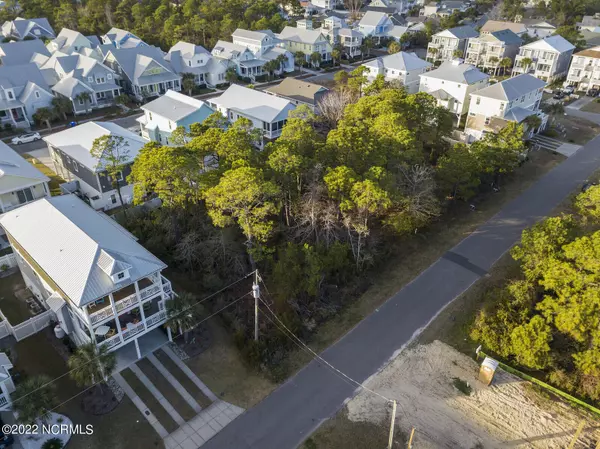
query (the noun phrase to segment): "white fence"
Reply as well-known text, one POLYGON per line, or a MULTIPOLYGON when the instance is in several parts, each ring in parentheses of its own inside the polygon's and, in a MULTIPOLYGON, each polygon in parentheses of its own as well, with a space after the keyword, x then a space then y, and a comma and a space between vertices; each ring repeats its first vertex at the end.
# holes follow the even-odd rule
POLYGON ((0 257, 0 269, 7 266, 9 268, 15 267, 19 264, 17 264, 17 260, 15 254, 11 254, 13 253, 0 257))
POLYGON ((0 310, 0 315, 3 320, 0 324, 0 339, 10 334, 14 336, 17 341, 22 340, 42 330, 47 327, 51 320, 56 320, 56 315, 52 310, 48 310, 40 314, 14 326, 13 327, 0 310))

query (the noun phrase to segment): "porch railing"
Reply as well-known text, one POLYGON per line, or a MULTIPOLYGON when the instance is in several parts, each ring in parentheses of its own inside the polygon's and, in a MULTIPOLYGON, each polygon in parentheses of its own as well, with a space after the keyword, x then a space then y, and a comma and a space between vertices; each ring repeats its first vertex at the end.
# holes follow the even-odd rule
POLYGON ((90 318, 91 324, 96 324, 96 323, 112 316, 113 316, 113 311, 111 307, 110 306, 90 314, 89 316, 90 318))
POLYGON ((114 347, 120 344, 121 342, 121 338, 119 334, 117 334, 105 340, 100 343, 100 346, 105 346, 109 349, 114 347))
POLYGON ((4 394, 0 394, 0 408, 4 407, 9 404, 9 400, 8 399, 4 394))
POLYGON ((146 299, 159 293, 160 291, 160 285, 159 285, 154 284, 140 291, 140 296, 142 300, 146 299))
POLYGON ((123 340, 126 340, 141 332, 145 331, 145 326, 143 322, 141 322, 129 328, 128 328, 124 331, 122 333, 123 340))
POLYGON ((118 312, 119 312, 126 308, 136 304, 139 303, 138 298, 136 293, 134 293, 121 300, 115 302, 115 307, 117 311, 118 312))
POLYGON ((166 294, 171 295, 172 293, 172 289, 170 281, 168 281, 165 277, 161 276, 163 284, 163 289, 166 294))
POLYGON ((150 327, 162 321, 166 320, 167 315, 166 311, 160 311, 156 313, 147 318, 146 319, 146 323, 147 327, 150 327))

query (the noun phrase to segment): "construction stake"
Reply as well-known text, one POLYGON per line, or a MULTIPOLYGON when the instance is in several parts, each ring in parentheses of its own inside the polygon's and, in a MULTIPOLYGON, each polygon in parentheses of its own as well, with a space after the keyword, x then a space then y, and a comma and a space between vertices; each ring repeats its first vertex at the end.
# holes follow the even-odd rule
POLYGON ((395 419, 396 415, 396 409, 397 405, 396 400, 392 401, 392 414, 390 428, 388 444, 388 449, 392 449, 394 432, 395 419))
POLYGON ((568 449, 572 449, 579 438, 580 435, 586 423, 583 419, 574 435, 572 440, 568 447, 568 449))
POLYGON ((410 449, 412 448, 412 444, 415 431, 415 430, 414 426, 411 431, 411 433, 409 439, 407 448, 410 449))
POLYGON ((255 274, 255 281, 252 286, 252 293, 255 300, 255 309, 254 332, 254 340, 258 343, 259 331, 259 327, 258 316, 259 310, 258 306, 260 295, 260 289, 258 283, 258 272, 256 269, 255 274))

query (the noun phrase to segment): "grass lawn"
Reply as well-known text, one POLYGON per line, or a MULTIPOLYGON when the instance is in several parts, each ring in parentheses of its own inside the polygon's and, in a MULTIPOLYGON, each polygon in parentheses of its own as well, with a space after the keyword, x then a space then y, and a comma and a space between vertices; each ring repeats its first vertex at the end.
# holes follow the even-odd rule
POLYGON ((25 302, 18 299, 14 294, 15 290, 23 289, 25 288, 25 284, 19 270, 17 272, 8 276, 0 278, 0 309, 11 325, 16 325, 25 321, 32 317, 28 306, 25 302))
POLYGON ((583 107, 582 106, 581 110, 587 112, 596 113, 600 114, 600 103, 599 99, 595 99, 583 107))
POLYGON ((23 157, 36 168, 49 178, 51 179, 48 184, 50 189, 50 194, 53 196, 57 196, 61 194, 60 188, 60 184, 67 182, 55 173, 48 167, 33 157, 28 154, 24 154, 23 157))
POLYGON ((192 408, 162 374, 157 369, 148 359, 143 359, 135 363, 148 378, 179 414, 180 414, 183 419, 187 421, 193 418, 196 414, 192 408))
POLYGON ((153 353, 157 358, 173 376, 199 404, 202 408, 206 408, 211 404, 210 400, 182 370, 161 350, 158 350, 153 353))
POLYGON ((179 427, 177 424, 164 408, 152 394, 143 384, 131 369, 128 368, 120 373, 150 411, 155 415, 159 422, 163 425, 167 432, 171 433, 179 427))
MULTIPOLYGON (((91 436, 74 436, 70 441, 68 447, 80 449, 164 449, 164 444, 162 440, 129 399, 125 397, 115 410, 105 415, 96 416, 83 412, 80 405, 81 397, 71 398, 82 390, 67 375, 56 381, 56 397, 59 403, 66 402, 55 411, 67 416, 76 424, 92 424, 95 433, 91 436)), ((17 358, 14 369, 29 376, 43 374, 55 378, 66 373, 68 369, 62 358, 55 351, 48 341, 45 333, 41 332, 16 343, 15 347, 17 358)))

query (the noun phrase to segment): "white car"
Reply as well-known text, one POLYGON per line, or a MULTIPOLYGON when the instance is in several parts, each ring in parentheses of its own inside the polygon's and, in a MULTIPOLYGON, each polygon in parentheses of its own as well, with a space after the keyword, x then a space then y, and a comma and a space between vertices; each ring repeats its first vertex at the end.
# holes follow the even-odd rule
POLYGON ((33 132, 35 133, 29 133, 20 135, 12 139, 12 144, 16 145, 19 144, 27 143, 39 140, 42 138, 38 132, 33 132))

